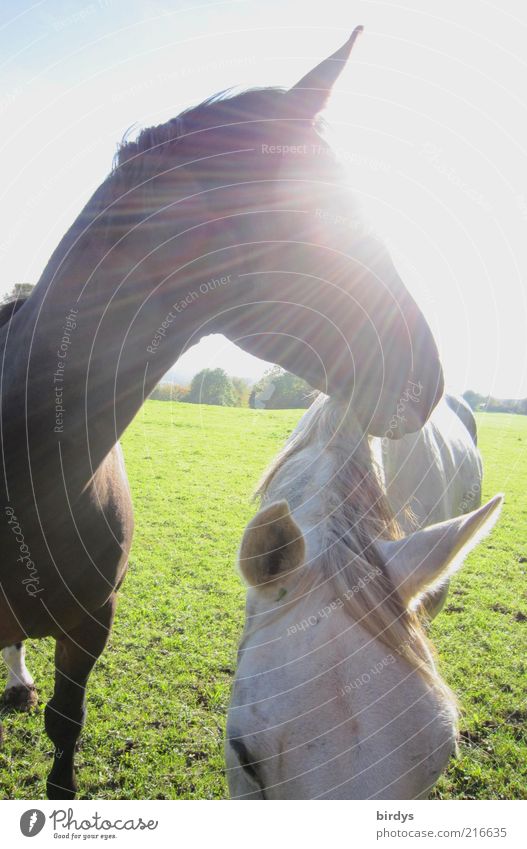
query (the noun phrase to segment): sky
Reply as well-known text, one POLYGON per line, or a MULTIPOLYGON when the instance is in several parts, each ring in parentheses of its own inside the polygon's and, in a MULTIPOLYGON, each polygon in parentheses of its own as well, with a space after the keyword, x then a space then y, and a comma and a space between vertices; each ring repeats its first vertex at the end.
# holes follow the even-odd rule
MULTIPOLYGON (((291 85, 344 41, 357 23, 366 28, 336 86, 325 116, 329 125, 328 136, 348 168, 348 178, 368 218, 386 240, 401 276, 431 323, 440 348, 448 387, 454 391, 474 390, 506 398, 527 397, 527 140, 527 60, 524 47, 527 34, 527 8, 517 0, 490 3, 485 0, 405 0, 401 3, 384 0, 259 0, 178 0, 169 3, 158 0, 3 0, 0 9, 0 195, 0 295, 17 282, 36 283, 54 247, 111 167, 117 145, 126 132, 131 138, 145 126, 160 123, 213 93, 232 86, 291 85)), ((177 364, 178 373, 190 375, 204 367, 222 367, 232 374, 256 378, 268 368, 219 336, 204 339, 177 364)))

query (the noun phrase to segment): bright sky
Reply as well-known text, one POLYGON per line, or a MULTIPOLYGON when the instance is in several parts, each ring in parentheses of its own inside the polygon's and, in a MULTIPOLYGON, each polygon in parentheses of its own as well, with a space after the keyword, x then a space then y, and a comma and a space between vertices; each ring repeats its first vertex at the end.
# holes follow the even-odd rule
MULTIPOLYGON (((401 3, 384 0, 225 0, 68 0, 3 0, 0 10, 0 114, 2 121, 0 168, 0 294, 16 282, 36 282, 53 248, 110 168, 116 145, 126 131, 161 122, 214 92, 233 86, 293 84, 312 66, 338 48, 358 22, 367 27, 339 81, 326 116, 331 125, 331 140, 349 164, 350 178, 372 221, 387 239, 401 275, 425 311, 440 345, 448 385, 457 392, 469 388, 503 397, 527 397, 527 213, 526 68, 527 8, 518 0, 405 0, 401 3)), ((177 368, 190 373, 206 366, 226 368, 231 374, 259 375, 266 367, 220 337, 211 337, 187 354, 177 368)))

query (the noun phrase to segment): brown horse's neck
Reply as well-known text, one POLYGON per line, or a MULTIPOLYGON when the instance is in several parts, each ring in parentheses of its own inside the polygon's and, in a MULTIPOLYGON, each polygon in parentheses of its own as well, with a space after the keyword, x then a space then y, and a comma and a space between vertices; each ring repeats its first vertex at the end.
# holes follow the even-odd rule
MULTIPOLYGON (((144 227, 127 238, 125 229, 92 226, 90 237, 78 235, 82 222, 77 222, 58 247, 31 297, 12 321, 5 345, 3 388, 3 420, 4 444, 19 441, 18 455, 24 450, 26 420, 31 466, 46 473, 46 461, 60 452, 63 466, 76 470, 71 485, 78 491, 86 485, 142 405, 145 398, 187 345, 196 343, 203 334, 211 331, 207 324, 210 312, 217 312, 224 283, 211 281, 204 263, 196 264, 189 241, 172 236, 185 230, 187 222, 174 221, 169 250, 158 246, 164 241, 165 231, 159 227, 154 244, 152 228, 144 227), (73 461, 66 465, 65 454, 73 461)), ((228 274, 217 263, 213 280, 220 281, 228 274)))

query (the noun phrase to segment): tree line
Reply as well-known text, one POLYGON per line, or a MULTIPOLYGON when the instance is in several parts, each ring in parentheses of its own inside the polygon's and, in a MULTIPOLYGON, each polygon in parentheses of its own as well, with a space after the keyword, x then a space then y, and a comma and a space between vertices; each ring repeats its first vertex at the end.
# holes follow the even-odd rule
POLYGON ((221 368, 202 370, 193 377, 190 387, 161 382, 153 391, 149 397, 154 400, 175 401, 233 407, 250 407, 254 409, 277 409, 308 408, 312 402, 315 394, 310 386, 304 381, 279 367, 273 367, 252 387, 245 378, 231 377, 221 368))
MULTIPOLYGON (((278 409, 309 408, 317 393, 304 381, 276 366, 266 372, 262 378, 252 387, 245 378, 231 377, 222 369, 204 369, 193 377, 190 387, 167 383, 160 383, 154 390, 150 397, 156 400, 167 400, 235 407, 250 407, 256 409, 278 409)), ((500 399, 487 395, 482 395, 472 390, 467 390, 462 396, 474 411, 510 413, 527 415, 527 399, 500 399)))
POLYGON ((488 395, 482 395, 472 390, 468 390, 462 395, 474 412, 475 411, 510 413, 527 415, 527 398, 521 399, 501 399, 488 395))

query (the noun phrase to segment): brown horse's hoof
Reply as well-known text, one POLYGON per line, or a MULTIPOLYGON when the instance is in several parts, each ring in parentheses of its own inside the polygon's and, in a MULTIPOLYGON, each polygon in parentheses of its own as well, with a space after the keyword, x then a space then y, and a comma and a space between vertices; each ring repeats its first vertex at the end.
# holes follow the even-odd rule
POLYGON ((35 686, 28 687, 24 685, 18 685, 5 690, 2 699, 3 706, 16 711, 28 711, 34 708, 38 702, 38 695, 35 686))

